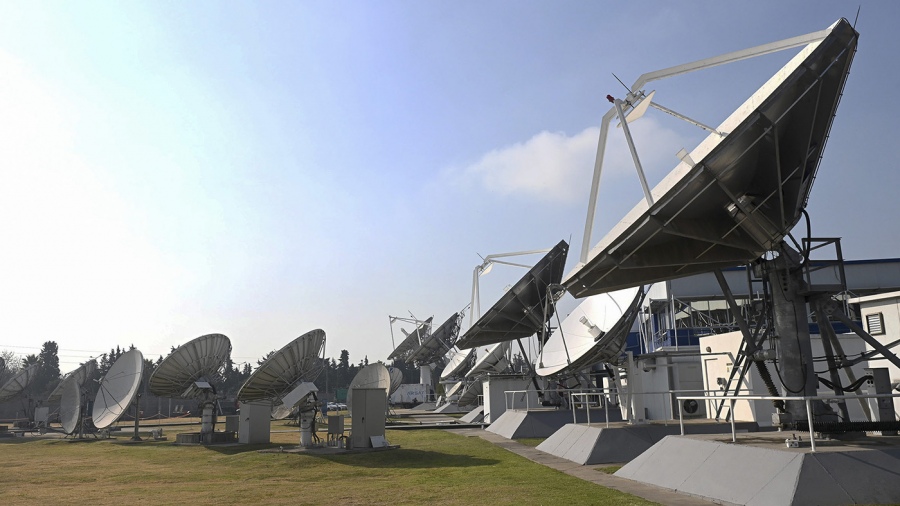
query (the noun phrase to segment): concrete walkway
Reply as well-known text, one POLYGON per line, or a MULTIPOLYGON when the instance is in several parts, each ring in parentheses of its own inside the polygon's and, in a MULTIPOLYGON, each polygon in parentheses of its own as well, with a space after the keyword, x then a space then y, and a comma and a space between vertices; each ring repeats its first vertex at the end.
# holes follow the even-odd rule
POLYGON ((447 429, 448 431, 471 437, 480 437, 494 444, 542 465, 555 469, 572 476, 609 488, 637 496, 650 501, 665 505, 682 506, 707 506, 717 504, 701 498, 654 486, 641 483, 601 472, 595 469, 604 466, 596 465, 582 466, 571 461, 548 454, 533 447, 522 444, 482 429, 447 429))

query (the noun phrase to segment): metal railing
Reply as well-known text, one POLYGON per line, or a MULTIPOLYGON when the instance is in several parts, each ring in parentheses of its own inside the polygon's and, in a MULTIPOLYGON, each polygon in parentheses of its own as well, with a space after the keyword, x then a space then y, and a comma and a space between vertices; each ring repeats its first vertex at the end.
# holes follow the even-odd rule
MULTIPOLYGON (((701 400, 708 401, 711 399, 729 399, 731 414, 730 419, 732 438, 732 442, 736 442, 736 432, 734 410, 735 401, 746 400, 772 400, 795 401, 804 401, 807 414, 807 418, 811 448, 811 453, 816 451, 813 421, 813 416, 810 401, 815 400, 822 400, 824 401, 838 399, 842 397, 833 395, 809 396, 772 396, 741 395, 737 396, 677 396, 678 401, 687 400, 701 400)), ((900 394, 861 394, 853 397, 856 398, 891 398, 900 397, 900 394)), ((679 401, 679 419, 681 435, 685 434, 683 415, 683 405, 679 401)))

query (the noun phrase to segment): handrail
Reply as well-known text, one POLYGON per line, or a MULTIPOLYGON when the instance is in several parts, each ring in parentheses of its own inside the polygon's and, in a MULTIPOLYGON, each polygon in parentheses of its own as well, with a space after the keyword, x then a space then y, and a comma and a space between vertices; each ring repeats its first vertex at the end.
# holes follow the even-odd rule
MULTIPOLYGON (((816 452, 813 424, 813 418, 810 401, 815 400, 829 400, 843 397, 845 396, 828 395, 806 396, 771 396, 749 395, 738 395, 734 396, 727 396, 730 402, 731 416, 732 442, 736 442, 736 435, 734 409, 735 400, 765 400, 804 401, 806 409, 811 447, 811 452, 816 452)), ((891 398, 900 397, 900 393, 896 394, 862 394, 854 396, 856 398, 891 398)), ((723 398, 720 396, 678 396, 677 400, 707 400, 711 398, 723 398)), ((683 408, 682 403, 679 401, 679 419, 681 431, 681 435, 684 435, 683 408)))

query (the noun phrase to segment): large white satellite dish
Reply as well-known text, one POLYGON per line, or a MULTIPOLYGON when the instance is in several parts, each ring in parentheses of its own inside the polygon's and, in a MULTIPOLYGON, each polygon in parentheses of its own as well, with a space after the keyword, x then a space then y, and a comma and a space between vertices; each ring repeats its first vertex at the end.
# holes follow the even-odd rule
POLYGON ((403 372, 398 368, 390 366, 387 367, 390 377, 390 388, 388 393, 388 397, 398 390, 402 384, 403 380, 403 372))
POLYGON ((490 348, 486 352, 466 374, 466 378, 472 378, 485 373, 500 372, 504 370, 508 367, 509 363, 506 357, 509 350, 510 344, 508 341, 496 344, 490 348))
POLYGON ((306 447, 311 444, 313 435, 310 418, 314 417, 317 390, 313 383, 324 368, 324 353, 326 341, 326 333, 321 329, 315 329, 296 338, 272 355, 256 369, 240 388, 236 399, 242 402, 249 402, 263 400, 272 400, 274 404, 272 414, 273 419, 285 419, 296 409, 300 415, 301 445, 306 447))
POLYGON ((401 343, 394 350, 388 357, 388 360, 401 359, 405 360, 411 352, 418 348, 421 344, 422 340, 426 338, 429 334, 433 318, 429 318, 421 322, 413 332, 409 333, 401 343))
MULTIPOLYGON (((602 239, 565 279, 566 289, 577 298, 740 265, 756 259, 780 243, 802 216, 856 47, 856 32, 845 19, 833 24, 824 38, 807 45, 730 116, 680 163, 602 239)), ((593 216, 590 210, 586 232, 593 216)), ((635 86, 647 81, 644 75, 635 86)))
POLYGON ((214 412, 216 405, 216 392, 214 384, 221 380, 221 371, 230 356, 231 350, 230 340, 223 334, 207 334, 194 339, 172 351, 155 369, 149 380, 149 387, 152 394, 162 397, 172 397, 190 399, 194 398, 199 399, 201 414, 201 440, 212 443, 215 421, 214 412))
POLYGON ((374 389, 378 388, 383 389, 387 392, 390 388, 391 382, 390 374, 385 366, 380 363, 374 363, 363 367, 356 375, 350 383, 347 394, 347 403, 349 410, 352 410, 352 396, 354 388, 361 388, 374 389))
POLYGON ((173 350, 156 368, 150 378, 148 385, 152 394, 162 397, 193 398, 196 393, 195 385, 198 380, 213 382, 219 378, 221 369, 230 357, 231 349, 230 339, 221 334, 210 334, 196 338, 173 350))
MULTIPOLYGON (((82 416, 87 399, 88 387, 97 365, 96 360, 91 359, 66 375, 53 392, 60 391, 59 397, 60 401, 60 421, 65 434, 72 434, 82 427, 82 416)), ((54 397, 51 393, 50 400, 54 397)))
POLYGON ((458 312, 448 318, 445 322, 429 335, 422 340, 421 345, 414 349, 409 355, 406 360, 407 363, 413 363, 417 365, 422 365, 431 363, 437 360, 449 351, 453 346, 458 337, 462 318, 462 314, 458 312))
POLYGON ((125 413, 137 394, 142 379, 144 362, 142 353, 135 348, 122 354, 110 368, 106 374, 100 381, 99 388, 94 401, 92 416, 94 426, 101 430, 114 424, 125 413))
POLYGON ((13 377, 6 381, 0 389, 0 402, 5 402, 15 397, 27 388, 35 379, 40 369, 40 364, 35 364, 17 372, 13 377))
POLYGON ((448 352, 449 359, 447 365, 441 373, 440 378, 441 381, 460 375, 471 362, 471 359, 475 352, 475 347, 465 352, 455 349, 448 352))
POLYGON ((569 245, 565 241, 561 241, 540 260, 485 313, 476 321, 456 343, 457 348, 466 349, 529 337, 541 331, 553 312, 553 305, 547 303, 551 293, 550 287, 559 283, 562 277, 569 245))
POLYGON ((627 337, 639 312, 644 293, 640 286, 613 292, 595 295, 584 299, 562 322, 559 328, 542 347, 535 370, 539 376, 547 376, 580 370, 595 363, 612 359, 618 356, 624 346, 627 337))

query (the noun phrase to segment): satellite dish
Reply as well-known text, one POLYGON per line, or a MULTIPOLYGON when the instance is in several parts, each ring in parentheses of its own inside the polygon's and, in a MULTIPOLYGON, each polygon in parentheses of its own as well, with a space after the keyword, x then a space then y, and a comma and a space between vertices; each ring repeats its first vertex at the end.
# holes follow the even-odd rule
POLYGON ((5 383, 0 388, 0 402, 5 402, 15 397, 27 388, 35 379, 40 369, 40 364, 35 364, 19 371, 5 383))
POLYGON ((254 371, 241 387, 236 398, 242 402, 273 400, 275 404, 272 414, 273 419, 284 419, 296 410, 300 415, 301 446, 308 447, 312 444, 312 421, 315 413, 318 390, 313 383, 324 368, 324 353, 326 341, 326 333, 321 329, 315 329, 298 337, 273 354, 254 371))
POLYGON ((457 400, 457 406, 465 406, 477 404, 479 395, 482 395, 483 391, 483 382, 477 380, 467 385, 457 400))
POLYGON ((457 350, 452 350, 447 354, 450 357, 447 365, 442 372, 440 376, 440 380, 446 380, 446 379, 459 376, 463 372, 467 365, 471 363, 471 359, 475 352, 474 347, 466 352, 464 352, 457 350))
POLYGON ((433 317, 430 317, 418 326, 416 330, 406 335, 406 338, 395 349, 388 357, 388 360, 401 359, 405 357, 411 352, 420 346, 421 341, 429 334, 429 330, 431 326, 433 317))
POLYGON ((596 295, 584 299, 562 322, 558 331, 554 333, 542 347, 535 373, 543 377, 577 371, 598 362, 608 361, 618 356, 624 347, 628 335, 640 310, 644 295, 642 288, 637 287, 596 295))
POLYGON ((466 374, 466 378, 471 378, 481 374, 495 372, 500 372, 506 369, 509 364, 506 356, 509 350, 510 342, 503 342, 495 345, 488 349, 487 351, 466 374))
POLYGON ((369 388, 374 389, 378 388, 383 389, 387 392, 390 388, 391 382, 390 374, 385 366, 380 363, 374 363, 363 367, 356 375, 351 382, 347 394, 347 400, 348 410, 352 412, 352 393, 355 388, 369 388))
POLYGON ((652 204, 642 200, 593 248, 585 260, 564 281, 567 290, 577 298, 744 264, 775 248, 797 223, 807 203, 854 53, 857 34, 844 19, 833 25, 830 32, 822 41, 810 43, 715 129, 729 134, 712 133, 652 190, 652 204), (685 160, 698 161, 693 166, 685 160))
POLYGON ((220 371, 226 362, 230 358, 231 346, 230 340, 222 334, 209 334, 194 339, 172 351, 156 368, 150 378, 149 383, 150 392, 159 397, 192 398, 201 395, 199 381, 212 382, 220 378, 220 371))
POLYGON ((458 381, 448 390, 445 395, 449 399, 450 397, 459 393, 465 385, 465 381, 458 381))
POLYGON ((135 348, 122 354, 110 368, 106 374, 100 381, 99 388, 94 401, 92 416, 94 426, 101 430, 115 423, 125 412, 135 398, 142 379, 144 362, 142 353, 135 348))
POLYGON ((406 359, 406 363, 414 363, 417 365, 422 365, 431 363, 437 360, 452 348, 459 334, 462 317, 461 313, 457 312, 450 317, 436 330, 422 340, 422 344, 413 350, 406 359))
POLYGON ((403 373, 400 369, 390 366, 387 367, 390 377, 390 388, 388 393, 388 397, 399 389, 403 381, 403 373))
POLYGON ((542 330, 547 320, 553 314, 553 305, 546 304, 550 290, 550 285, 558 284, 562 277, 568 249, 568 243, 561 241, 540 260, 485 313, 467 331, 456 343, 457 348, 465 349, 493 344, 528 337, 542 330))
POLYGON ((73 434, 78 428, 81 421, 82 407, 82 392, 80 386, 74 382, 65 383, 61 397, 60 411, 59 415, 62 428, 66 434, 73 434))
MULTIPOLYGON (((67 434, 72 434, 82 427, 82 415, 84 411, 83 407, 86 402, 86 391, 97 365, 96 361, 92 359, 84 363, 75 370, 68 373, 54 390, 54 392, 59 391, 60 407, 60 420, 63 430, 67 434)), ((51 394, 48 400, 53 399, 55 395, 51 394)))

